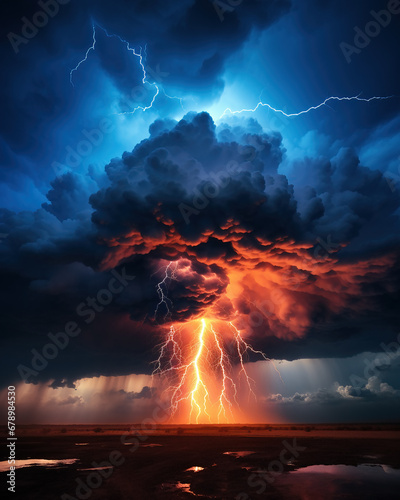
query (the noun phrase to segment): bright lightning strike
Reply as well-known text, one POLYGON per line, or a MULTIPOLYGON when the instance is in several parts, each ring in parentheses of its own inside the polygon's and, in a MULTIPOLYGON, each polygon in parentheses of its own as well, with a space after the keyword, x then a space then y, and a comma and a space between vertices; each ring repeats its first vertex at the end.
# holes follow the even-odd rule
POLYGON ((226 405, 227 405, 231 415, 232 415, 232 403, 228 395, 228 386, 230 385, 233 391, 233 398, 237 404, 237 391, 236 386, 233 380, 228 374, 230 368, 230 362, 228 357, 224 350, 219 338, 212 325, 211 326, 211 330, 214 336, 215 344, 217 348, 219 355, 219 366, 221 371, 222 379, 222 388, 218 400, 219 400, 218 415, 218 423, 223 413, 225 420, 229 421, 228 420, 226 405))
POLYGON ((208 420, 211 421, 210 416, 207 411, 207 401, 209 394, 206 385, 203 381, 202 369, 200 365, 205 347, 205 342, 204 338, 206 327, 206 322, 202 318, 201 325, 197 338, 196 348, 196 352, 192 360, 186 364, 183 361, 182 350, 176 337, 176 332, 175 327, 171 326, 167 340, 161 346, 159 357, 156 362, 156 367, 152 376, 159 375, 164 377, 174 371, 177 373, 178 381, 175 386, 171 385, 168 389, 171 393, 171 399, 170 409, 172 417, 178 411, 180 403, 185 400, 190 400, 190 408, 189 423, 192 423, 192 419, 193 413, 196 413, 196 423, 199 423, 199 419, 202 414, 206 415, 208 420), (163 369, 164 358, 166 358, 167 367, 163 369), (168 357, 168 351, 172 351, 171 357, 168 357), (185 388, 190 385, 190 390, 185 388))
MULTIPOLYGON (((143 74, 142 81, 143 84, 148 84, 154 88, 154 93, 150 103, 146 106, 137 106, 130 111, 119 112, 115 114, 120 115, 134 114, 137 110, 146 111, 154 106, 157 96, 160 96, 160 87, 155 82, 151 82, 148 80, 146 68, 144 62, 144 57, 146 57, 146 45, 144 51, 144 56, 141 46, 140 48, 140 52, 136 52, 134 48, 131 47, 129 42, 116 34, 111 34, 103 27, 97 24, 93 23, 93 41, 91 46, 87 50, 84 57, 70 72, 70 83, 74 88, 73 76, 74 74, 84 62, 86 62, 91 51, 95 51, 96 43, 96 27, 102 30, 108 38, 116 38, 125 45, 127 50, 131 52, 137 58, 143 74)), ((173 100, 179 100, 180 104, 183 110, 183 102, 184 98, 173 96, 169 96, 164 89, 161 89, 166 98, 173 100)))
POLYGON ((190 393, 191 409, 189 418, 189 422, 191 422, 193 412, 197 410, 196 419, 196 423, 199 423, 199 418, 203 411, 210 419, 210 417, 207 411, 207 399, 209 396, 206 386, 202 379, 202 375, 199 366, 202 355, 204 348, 204 334, 206 327, 206 323, 204 319, 202 319, 199 337, 197 353, 194 359, 193 364, 195 375, 195 381, 194 386, 190 393), (199 392, 203 389, 204 396, 203 403, 197 399, 200 397, 199 392))
POLYGON ((172 302, 168 297, 168 287, 171 280, 177 281, 176 273, 178 266, 178 262, 170 262, 165 269, 165 274, 163 280, 158 283, 156 287, 157 293, 159 297, 159 302, 156 307, 154 317, 156 319, 160 309, 163 305, 166 311, 164 317, 164 321, 171 314, 172 302))
POLYGON ((210 320, 203 318, 199 321, 192 321, 179 327, 179 332, 171 325, 167 338, 159 347, 159 354, 152 377, 159 377, 161 384, 166 387, 164 393, 169 399, 171 419, 180 410, 188 412, 188 423, 199 423, 204 420, 210 422, 214 421, 231 423, 235 421, 235 412, 238 408, 238 383, 243 377, 250 393, 256 399, 254 391, 254 380, 247 374, 244 357, 253 354, 258 355, 262 359, 270 361, 268 357, 261 351, 256 350, 244 340, 239 331, 232 323, 227 323, 217 320, 219 327, 218 331, 210 320), (232 337, 232 329, 234 337, 233 348, 229 354, 221 329, 225 331, 225 336, 232 337), (235 379, 235 364, 240 364, 240 370, 235 379))
POLYGON ((260 101, 254 108, 250 109, 244 109, 232 111, 231 108, 226 108, 220 118, 228 114, 234 115, 239 114, 246 112, 254 113, 258 109, 261 107, 266 107, 275 112, 283 115, 288 118, 293 117, 297 117, 310 112, 318 109, 324 106, 327 106, 330 101, 353 101, 370 102, 376 100, 383 100, 390 99, 394 96, 383 96, 385 97, 376 96, 369 98, 361 98, 359 93, 359 95, 350 97, 339 97, 333 96, 329 97, 319 104, 315 106, 312 106, 309 108, 296 113, 287 113, 282 110, 274 108, 270 104, 260 101))

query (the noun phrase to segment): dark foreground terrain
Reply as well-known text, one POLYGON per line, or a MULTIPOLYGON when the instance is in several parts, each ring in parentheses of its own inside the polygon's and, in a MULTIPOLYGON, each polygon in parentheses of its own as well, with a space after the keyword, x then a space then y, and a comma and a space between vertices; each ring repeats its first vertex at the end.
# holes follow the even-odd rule
MULTIPOLYGON (((16 455, 18 460, 31 460, 30 466, 16 469, 16 493, 9 493, 6 498, 23 498, 29 500, 70 499, 117 500, 214 498, 243 500, 252 499, 317 499, 332 500, 337 498, 354 499, 398 499, 400 487, 400 432, 395 427, 366 429, 351 427, 325 429, 316 427, 265 428, 252 426, 239 428, 211 427, 167 427, 137 436, 129 427, 101 428, 86 426, 85 430, 79 427, 21 430, 16 455), (59 461, 67 459, 76 459, 74 463, 48 462, 32 465, 38 459, 59 461)), ((3 491, 7 478, 6 471, 0 473, 3 491)))

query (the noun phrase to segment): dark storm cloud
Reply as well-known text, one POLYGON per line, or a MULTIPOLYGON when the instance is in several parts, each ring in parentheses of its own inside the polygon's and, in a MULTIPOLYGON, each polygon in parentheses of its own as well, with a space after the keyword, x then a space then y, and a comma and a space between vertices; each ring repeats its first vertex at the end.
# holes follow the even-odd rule
POLYGON ((148 387, 150 386, 146 386, 139 392, 126 392, 126 391, 122 389, 116 392, 123 395, 129 400, 138 399, 149 399, 153 397, 154 395, 154 388, 148 387))
MULTIPOLYGON (((316 105, 330 95, 398 95, 399 60, 397 53, 400 15, 393 15, 390 24, 348 63, 339 45, 343 42, 353 44, 356 25, 362 30, 371 19, 370 10, 387 9, 388 0, 356 2, 341 0, 246 0, 220 17, 211 0, 66 1, 44 27, 15 53, 7 36, 11 31, 21 35, 22 15, 31 20, 39 8, 36 1, 16 0, 7 3, 0 21, 1 88, 0 161, 0 204, 16 211, 0 209, 0 309, 2 366, 0 380, 3 385, 20 381, 17 365, 32 366, 32 348, 41 353, 51 334, 62 332, 71 321, 81 329, 46 367, 28 379, 35 396, 46 387, 72 389, 79 378, 148 373, 170 323, 200 318, 204 313, 235 324, 245 332, 252 344, 275 359, 346 357, 390 343, 397 334, 400 273, 399 246, 399 98, 368 103, 344 102, 292 120, 261 110, 257 120, 234 116, 215 126, 209 115, 190 113, 181 121, 172 120, 192 108, 206 110, 221 97, 225 108, 254 106, 264 86, 263 99, 290 112, 316 105), (81 61, 92 42, 92 20, 109 32, 119 35, 144 55, 148 79, 161 87, 154 109, 122 117, 112 114, 151 104, 156 87, 143 83, 140 63, 117 37, 109 37, 100 26, 96 31, 96 49, 74 75, 75 88, 70 85, 70 70, 81 61), (67 158, 106 117, 111 127, 71 168, 67 158), (100 302, 107 294, 113 271, 135 277, 103 307, 100 302), (161 89, 184 100, 166 98, 161 89), (291 158, 291 142, 300 150, 291 158), (54 169, 54 161, 66 168, 54 169), (388 183, 387 172, 396 175, 388 183)), ((327 389, 297 387, 270 400, 292 420, 388 418, 399 399, 398 376, 390 365, 381 365, 360 389, 345 380, 327 389)), ((153 389, 139 385, 135 391, 104 390, 96 395, 105 417, 125 414, 155 398, 153 389)), ((60 404, 60 415, 71 408, 81 407, 90 422, 93 416, 73 390, 72 395, 52 400, 46 412, 60 404)))
MULTIPOLYGON (((118 101, 122 110, 131 109, 137 105, 149 105, 154 94, 154 88, 142 82, 143 75, 140 66, 117 38, 107 38, 102 30, 98 29, 96 53, 91 55, 84 70, 76 74, 78 91, 74 92, 69 81, 69 72, 82 58, 92 42, 92 20, 131 43, 139 51, 143 51, 149 82, 168 80, 167 88, 178 89, 184 94, 190 86, 190 95, 202 100, 218 96, 225 86, 222 77, 226 59, 245 42, 253 31, 266 28, 289 10, 290 4, 288 0, 269 2, 250 1, 225 14, 225 21, 221 22, 211 2, 202 0, 135 2, 86 0, 82 2, 66 2, 36 35, 16 47, 17 55, 7 37, 11 32, 20 37, 26 19, 29 23, 42 8, 35 2, 19 1, 8 5, 1 21, 1 39, 0 54, 6 71, 2 71, 0 104, 3 116, 9 117, 0 124, 0 143, 2 150, 1 179, 17 192, 25 189, 28 179, 35 185, 37 199, 54 176, 51 164, 64 158, 66 144, 73 148, 79 142, 82 128, 97 126, 102 112, 109 114, 104 97, 109 88, 105 79, 109 77, 120 93, 118 101), (140 86, 141 92, 133 91, 140 86)), ((11 192, 7 192, 7 203, 15 205, 11 192)), ((164 104, 160 95, 160 106, 172 106, 171 102, 164 104)), ((26 199, 19 204, 28 203, 26 199)))
POLYGON ((99 186, 93 181, 91 187, 88 187, 87 184, 82 182, 82 177, 71 172, 60 176, 51 182, 52 189, 49 190, 46 196, 50 203, 46 203, 42 204, 43 208, 53 214, 61 221, 78 217, 90 209, 88 199, 91 192, 99 186))
MULTIPOLYGON (((397 320, 395 301, 398 296, 398 259, 392 255, 398 245, 398 233, 389 229, 399 223, 395 213, 399 204, 397 196, 388 196, 388 185, 382 174, 363 167, 353 151, 344 149, 332 159, 322 159, 307 169, 307 162, 299 166, 299 189, 293 188, 277 170, 282 153, 279 137, 249 134, 245 128, 220 127, 219 136, 237 140, 251 149, 239 149, 237 142, 221 143, 215 139, 213 123, 204 114, 182 122, 173 129, 139 145, 120 161, 115 160, 107 168, 111 183, 110 188, 101 191, 91 199, 95 211, 93 219, 108 246, 114 246, 103 263, 107 266, 123 261, 136 251, 173 259, 180 255, 218 266, 227 274, 238 265, 245 274, 248 263, 253 269, 269 267, 268 260, 277 254, 292 260, 289 284, 282 283, 297 306, 287 314, 300 323, 302 315, 306 314, 310 321, 305 328, 309 335, 288 347, 284 341, 278 350, 279 340, 269 339, 269 352, 278 357, 284 352, 288 357, 297 356, 299 346, 302 354, 321 355, 334 338, 337 343, 336 355, 359 352, 363 340, 370 348, 377 344, 377 330, 385 337, 391 335, 397 320), (207 174, 233 159, 242 165, 242 170, 230 179, 228 185, 202 209, 190 216, 190 223, 186 224, 179 206, 192 206, 197 193, 205 193, 207 174), (300 244, 308 242, 315 267, 303 266, 304 254, 288 246, 284 249, 277 244, 281 238, 292 238, 300 244), (263 252, 268 249, 259 242, 271 240, 272 252, 263 260, 263 252), (308 287, 298 286, 296 273, 305 268, 302 279, 308 287), (250 162, 243 162, 243 151, 254 153, 250 162), (320 257, 332 262, 318 269, 320 257), (316 237, 322 242, 316 254, 316 237), (229 221, 236 221, 232 230, 229 221)), ((263 308, 261 325, 252 325, 252 332, 262 339, 267 328, 271 335, 290 337, 290 327, 285 333, 285 321, 263 308)), ((254 302, 249 302, 255 286, 250 283, 242 288, 249 291, 234 306, 246 316, 254 311, 254 302)))
MULTIPOLYGON (((124 235, 127 227, 136 229, 142 234, 155 239, 164 236, 165 221, 170 220, 181 236, 196 243, 196 251, 202 252, 200 237, 207 231, 215 232, 216 225, 225 223, 231 218, 242 222, 246 230, 258 231, 253 235, 273 238, 287 234, 296 235, 298 220, 292 190, 285 178, 277 174, 277 168, 282 155, 280 148, 280 140, 275 137, 259 137, 262 150, 258 158, 256 146, 247 144, 248 134, 242 133, 243 146, 233 142, 219 142, 215 135, 214 125, 209 115, 204 113, 178 123, 172 131, 143 142, 131 153, 124 154, 122 161, 114 160, 106 167, 111 183, 110 188, 100 191, 90 198, 95 211, 93 221, 105 237, 124 235), (203 200, 204 192, 212 191, 212 184, 218 176, 228 185, 220 191, 213 204, 203 200), (191 207, 197 212, 202 203, 207 205, 200 216, 190 214, 185 218, 185 207, 191 207), (264 169, 275 175, 261 175, 264 169), (254 216, 258 212, 262 213, 265 218, 254 216), (160 217, 154 217, 159 206, 160 217), (266 198, 265 193, 266 188, 270 195, 266 198), (283 225, 283 218, 288 222, 283 225)), ((235 254, 230 245, 220 241, 214 244, 222 250, 230 252, 233 259, 235 254)))
POLYGON ((290 0, 276 0, 267 2, 251 0, 226 13, 222 23, 211 1, 187 0, 182 2, 164 1, 156 1, 149 3, 144 1, 128 3, 122 0, 112 4, 108 2, 86 2, 85 6, 89 14, 101 24, 108 26, 111 32, 117 32, 126 39, 137 45, 148 43, 148 65, 153 68, 162 63, 163 70, 169 73, 169 80, 178 87, 187 86, 195 94, 199 91, 205 90, 212 95, 223 89, 221 77, 225 60, 246 41, 252 31, 266 28, 290 10, 290 0), (124 11, 124 16, 119 15, 124 11))
POLYGON ((3 285, 1 295, 5 361, 3 377, 14 377, 17 364, 29 365, 33 347, 39 350, 48 342, 47 333, 62 331, 68 321, 77 321, 82 331, 34 380, 54 380, 53 386, 71 386, 76 379, 89 376, 116 375, 147 371, 162 329, 158 325, 171 321, 185 321, 209 311, 220 319, 235 318, 260 348, 268 345, 268 354, 276 358, 347 356, 391 339, 398 323, 399 267, 395 251, 399 234, 381 230, 372 240, 369 232, 380 226, 390 228, 399 204, 397 196, 388 196, 388 186, 381 173, 362 167, 354 151, 342 150, 335 157, 298 163, 294 187, 278 170, 284 154, 280 134, 265 134, 254 120, 216 127, 208 114, 191 114, 177 123, 159 121, 151 127, 152 135, 120 158, 115 158, 105 167, 109 182, 89 199, 93 210, 91 223, 86 216, 67 218, 74 204, 84 204, 85 192, 79 189, 79 178, 69 175, 58 178, 48 196, 48 203, 35 212, 1 212, 0 232, 7 235, 0 246, 3 285), (89 321, 87 300, 108 287, 112 269, 136 277, 89 321), (156 286, 167 276, 162 301, 156 286), (182 209, 182 205, 195 209, 188 217, 182 209), (325 246, 316 248, 318 236, 325 246), (170 263, 177 269, 172 277, 170 263))
MULTIPOLYGON (((398 75, 400 70, 400 60, 394 55, 393 48, 397 46, 400 29, 400 14, 392 15, 389 24, 373 37, 348 63, 341 49, 341 43, 354 44, 355 27, 364 32, 368 23, 375 22, 371 11, 380 12, 388 9, 389 0, 367 0, 363 2, 348 2, 344 0, 293 0, 291 12, 262 35, 261 39, 247 44, 246 49, 240 52, 242 59, 236 64, 232 62, 230 74, 234 80, 241 64, 246 60, 246 83, 253 91, 250 97, 247 92, 240 94, 241 105, 228 105, 233 109, 254 107, 258 101, 259 92, 264 88, 261 97, 263 101, 287 112, 297 112, 324 101, 329 96, 354 96, 361 93, 361 97, 380 96, 395 96, 390 100, 375 105, 369 102, 365 107, 359 103, 335 103, 330 110, 325 107, 323 112, 309 113, 293 119, 284 119, 280 116, 270 113, 264 108, 257 113, 257 118, 262 121, 263 126, 274 126, 281 130, 285 129, 293 141, 310 131, 318 131, 319 141, 311 141, 310 149, 321 149, 321 135, 326 134, 331 146, 340 139, 347 146, 353 146, 359 151, 360 145, 370 146, 370 135, 378 127, 395 119, 399 113, 398 75), (249 62, 248 54, 254 54, 254 63, 249 62), (260 66, 266 69, 260 72, 260 66)), ((389 141, 399 145, 398 131, 392 134, 386 129, 385 142, 373 150, 374 155, 385 154, 389 141)), ((363 157, 365 165, 380 169, 384 167, 376 161, 372 163, 369 155, 363 157)))
MULTIPOLYGON (((333 241, 340 242, 354 239, 366 225, 367 220, 373 227, 370 233, 379 234, 379 227, 383 226, 386 233, 393 233, 398 223, 397 219, 393 219, 392 215, 398 207, 398 196, 392 196, 386 179, 380 171, 367 168, 362 166, 359 159, 354 150, 347 148, 342 148, 336 156, 329 160, 325 158, 312 160, 299 161, 295 163, 295 170, 291 177, 294 181, 296 198, 300 201, 300 208, 302 215, 308 217, 316 211, 320 216, 314 217, 313 230, 317 235, 330 235, 333 241), (321 213, 322 207, 322 201, 324 213, 321 213)), ((366 241, 365 252, 373 245, 374 241, 366 241)), ((395 234, 391 234, 392 241, 397 241, 395 234)))

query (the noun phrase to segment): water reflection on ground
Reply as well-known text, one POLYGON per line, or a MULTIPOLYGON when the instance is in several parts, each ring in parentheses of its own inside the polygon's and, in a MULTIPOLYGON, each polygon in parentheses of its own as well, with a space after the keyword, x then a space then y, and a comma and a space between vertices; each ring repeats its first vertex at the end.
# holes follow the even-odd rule
POLYGON ((204 468, 199 466, 195 466, 191 467, 185 470, 185 472, 198 472, 204 470, 204 468))
POLYGON ((302 468, 283 474, 276 478, 275 487, 284 494, 285 498, 296 500, 306 500, 320 498, 327 500, 335 500, 339 498, 350 499, 384 499, 399 499, 400 471, 383 464, 361 464, 357 466, 339 464, 341 465, 314 465, 302 468))
POLYGON ((166 492, 170 493, 177 492, 182 492, 189 493, 193 495, 197 496, 190 488, 190 483, 182 483, 178 481, 179 482, 173 483, 165 483, 162 485, 162 489, 166 492))
POLYGON ((228 455, 233 456, 236 458, 239 458, 246 457, 246 456, 254 454, 254 452, 250 451, 237 451, 233 452, 224 452, 224 455, 228 455))
MULTIPOLYGON (((59 467, 63 465, 70 465, 78 461, 78 459, 49 460, 45 459, 27 459, 25 460, 16 460, 12 465, 17 468, 32 467, 38 466, 47 468, 52 467, 59 467)), ((6 461, 2 461, 0 464, 0 472, 9 472, 10 468, 10 464, 6 461)))

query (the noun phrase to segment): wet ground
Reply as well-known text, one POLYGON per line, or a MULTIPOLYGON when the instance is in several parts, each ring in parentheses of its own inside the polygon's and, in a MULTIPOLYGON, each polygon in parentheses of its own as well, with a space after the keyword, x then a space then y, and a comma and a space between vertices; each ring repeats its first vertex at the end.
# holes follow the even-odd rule
MULTIPOLYGON (((369 437, 368 431, 354 438, 329 435, 325 437, 313 436, 311 431, 300 436, 288 431, 279 436, 195 435, 164 435, 142 436, 139 444, 132 435, 94 435, 78 436, 62 435, 23 437, 18 441, 17 458, 22 462, 16 472, 17 493, 9 496, 33 500, 61 499, 128 500, 211 498, 244 500, 255 499, 333 500, 338 498, 351 499, 398 499, 400 488, 400 432, 384 433, 369 437)), ((3 488, 6 481, 6 471, 0 474, 3 488)))

